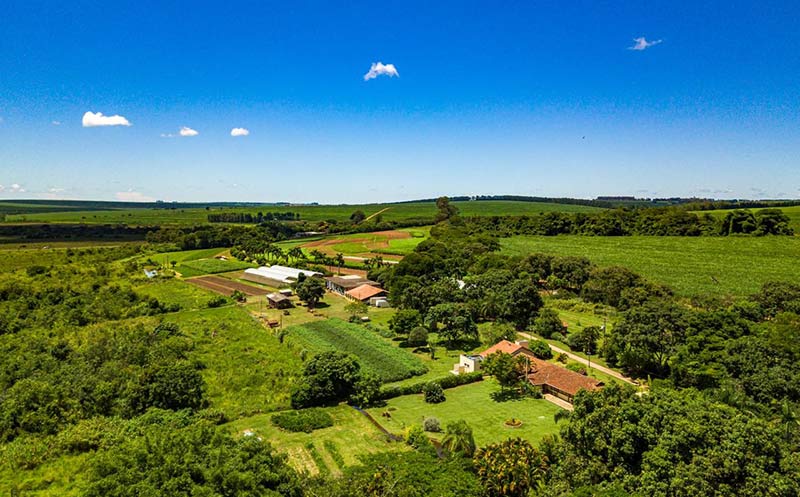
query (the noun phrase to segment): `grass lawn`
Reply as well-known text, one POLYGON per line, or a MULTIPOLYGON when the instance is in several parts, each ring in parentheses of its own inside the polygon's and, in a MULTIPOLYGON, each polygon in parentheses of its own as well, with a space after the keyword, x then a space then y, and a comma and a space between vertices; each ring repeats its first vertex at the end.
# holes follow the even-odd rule
POLYGON ((221 409, 232 419, 287 408, 289 404, 289 390, 301 375, 302 363, 298 355, 284 345, 269 331, 262 326, 240 306, 228 306, 221 308, 182 312, 166 315, 164 320, 178 323, 182 331, 192 338, 196 348, 192 356, 204 364, 203 376, 207 384, 207 393, 213 407, 221 409))
MULTIPOLYGON (((561 409, 545 400, 528 398, 501 402, 493 400, 491 394, 500 391, 499 385, 493 379, 445 390, 446 401, 439 404, 429 404, 424 402, 422 394, 403 396, 389 400, 386 406, 369 409, 372 416, 393 433, 403 433, 409 426, 422 424, 424 417, 437 416, 444 430, 447 423, 463 419, 472 427, 476 444, 480 446, 514 437, 521 437, 535 443, 539 441, 544 435, 558 433, 558 428, 553 417, 561 409), (520 428, 512 428, 505 426, 504 422, 512 417, 522 420, 523 424, 520 428), (387 411, 391 413, 391 418, 382 417, 381 414, 387 411)), ((443 434, 431 434, 437 438, 442 438, 443 434)))
POLYGON ((326 409, 334 421, 334 426, 314 431, 312 434, 287 432, 274 426, 271 421, 271 415, 258 415, 236 421, 227 425, 234 434, 241 436, 247 430, 273 444, 278 450, 287 454, 291 465, 301 471, 308 471, 311 475, 332 473, 337 474, 341 472, 340 462, 347 466, 358 464, 358 456, 387 451, 404 451, 409 449, 404 443, 389 442, 383 434, 360 413, 348 406, 343 405, 326 409))
POLYGON ((601 266, 617 265, 626 267, 653 281, 671 286, 679 295, 689 296, 703 294, 721 296, 744 296, 758 291, 762 284, 769 281, 800 281, 800 275, 800 237, 647 237, 641 236, 619 237, 565 236, 517 236, 500 240, 503 252, 512 256, 538 252, 566 256, 584 256, 601 266))
POLYGON ((167 252, 145 255, 140 258, 142 261, 151 260, 155 263, 161 265, 168 264, 172 262, 179 263, 202 259, 212 258, 217 255, 227 252, 227 249, 217 248, 211 248, 209 249, 202 249, 181 251, 167 252))
POLYGON ((82 495, 82 488, 84 484, 87 464, 95 454, 85 453, 78 455, 64 455, 44 463, 32 470, 21 471, 17 469, 11 469, 4 465, 2 459, 2 451, 0 451, 0 495, 11 496, 16 495, 38 497, 68 497, 82 495))

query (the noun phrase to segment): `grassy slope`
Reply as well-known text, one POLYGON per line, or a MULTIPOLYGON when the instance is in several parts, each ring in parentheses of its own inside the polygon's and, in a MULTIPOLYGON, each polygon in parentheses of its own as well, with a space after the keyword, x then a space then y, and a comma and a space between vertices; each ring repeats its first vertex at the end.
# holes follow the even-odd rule
MULTIPOLYGON (((74 211, 9 215, 7 220, 11 222, 75 222, 98 223, 157 224, 191 224, 206 223, 208 213, 231 212, 299 212, 302 220, 319 221, 333 219, 340 221, 348 220, 351 214, 356 210, 363 210, 368 216, 386 208, 382 215, 384 220, 401 220, 415 218, 433 218, 436 211, 434 202, 416 202, 404 204, 332 205, 308 206, 286 206, 237 207, 219 208, 157 209, 151 208, 96 211, 74 211)), ((454 202, 464 216, 524 214, 555 211, 568 212, 588 212, 600 209, 594 207, 563 204, 509 201, 477 201, 475 202, 454 202)))
POLYGON ((538 252, 559 255, 584 256, 601 266, 616 265, 625 266, 653 281, 669 285, 678 293, 684 295, 746 295, 757 291, 764 282, 773 280, 784 281, 800 281, 800 266, 797 262, 800 251, 800 237, 612 237, 560 236, 554 237, 518 236, 501 240, 504 253, 519 255, 538 252))
MULTIPOLYGON (((794 230, 796 234, 800 234, 800 206, 792 206, 788 207, 784 207, 778 208, 781 210, 790 218, 790 225, 794 230)), ((716 217, 721 218, 732 210, 712 210, 710 211, 694 211, 694 213, 699 215, 710 214, 716 217)), ((759 208, 753 209, 746 209, 755 212, 763 209, 759 208)))
POLYGON ((335 445, 336 449, 343 459, 346 466, 357 464, 359 456, 392 450, 409 450, 403 443, 389 443, 385 436, 361 414, 349 407, 343 405, 326 409, 334 420, 334 426, 314 431, 310 434, 285 432, 271 424, 271 414, 259 415, 242 419, 227 425, 235 434, 241 435, 247 430, 268 440, 282 452, 286 453, 289 457, 290 464, 299 470, 306 470, 312 475, 320 473, 320 469, 311 454, 311 449, 307 446, 311 443, 320 455, 325 467, 322 472, 338 473, 341 469, 326 446, 326 441, 335 445))
POLYGON ((444 430, 447 423, 461 419, 465 420, 472 427, 476 444, 479 446, 517 436, 525 438, 533 442, 538 442, 544 435, 556 433, 558 428, 554 421, 554 416, 560 409, 554 405, 542 399, 527 399, 498 402, 492 399, 491 394, 500 390, 495 381, 488 379, 481 382, 445 390, 447 400, 439 404, 431 404, 425 403, 421 394, 404 396, 389 400, 387 406, 369 409, 370 413, 391 432, 402 433, 410 426, 422 424, 424 417, 437 416, 444 430), (524 424, 519 428, 505 427, 504 422, 513 417, 522 420, 524 424), (392 418, 386 419, 380 415, 389 409, 392 418))

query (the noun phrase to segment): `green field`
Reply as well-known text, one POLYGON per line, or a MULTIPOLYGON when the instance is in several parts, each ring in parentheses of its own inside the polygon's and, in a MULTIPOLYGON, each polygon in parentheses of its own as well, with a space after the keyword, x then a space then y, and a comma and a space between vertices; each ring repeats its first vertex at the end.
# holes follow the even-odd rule
MULTIPOLYGON (((412 425, 421 425, 424 418, 432 416, 438 418, 443 430, 448 422, 463 419, 472 427, 476 444, 480 446, 514 437, 521 437, 537 443, 544 435, 557 433, 558 429, 553 417, 561 409, 545 400, 528 398, 498 402, 492 398, 491 394, 501 391, 499 386, 492 378, 487 380, 446 390, 446 401, 438 404, 425 403, 422 394, 402 396, 388 401, 387 406, 372 408, 368 410, 381 424, 391 432, 401 434, 412 425), (517 429, 505 426, 505 421, 513 417, 522 420, 523 425, 517 429), (391 418, 382 417, 383 412, 390 412, 391 418)), ((441 434, 431 435, 441 439, 441 434)))
MULTIPOLYGON (((381 215, 384 221, 398 221, 418 218, 433 219, 436 211, 435 202, 412 202, 397 204, 271 206, 267 205, 256 207, 212 207, 207 210, 203 208, 125 208, 106 210, 95 210, 51 212, 37 212, 7 215, 7 222, 118 223, 149 225, 162 224, 189 225, 205 223, 209 213, 232 212, 248 212, 254 214, 261 212, 300 212, 301 220, 314 221, 334 220, 346 222, 354 211, 361 210, 368 216, 383 211, 381 215)), ((462 201, 451 203, 459 208, 463 216, 527 214, 556 211, 563 212, 589 212, 601 210, 595 207, 576 205, 539 202, 504 201, 462 201)))
POLYGON ((207 394, 212 407, 220 409, 233 419, 258 413, 288 408, 290 387, 299 377, 303 366, 299 357, 239 306, 229 306, 220 308, 176 313, 166 316, 165 320, 178 323, 182 331, 192 338, 196 348, 192 356, 204 364, 203 376, 207 384, 207 394))
POLYGON ((741 296, 755 293, 766 281, 800 281, 800 237, 650 237, 532 236, 517 236, 501 240, 502 251, 507 254, 520 255, 537 252, 565 256, 583 256, 602 266, 620 265, 626 267, 653 281, 671 286, 678 294, 687 296, 700 294, 741 296))
MULTIPOLYGON (((789 224, 794 230, 795 234, 800 234, 800 206, 792 206, 788 207, 780 207, 779 210, 783 211, 790 219, 789 224)), ((730 212, 732 211, 728 209, 719 209, 721 210, 701 211, 694 211, 695 214, 699 215, 710 214, 715 217, 722 218, 730 212)), ((752 209, 745 209, 754 212, 764 209, 762 208, 754 208, 752 209)))
POLYGON ((405 444, 388 441, 386 436, 367 420, 365 416, 348 406, 344 405, 325 409, 335 421, 332 427, 316 430, 312 433, 293 433, 284 431, 274 426, 270 419, 272 415, 259 415, 239 420, 227 425, 236 434, 241 436, 248 431, 267 440, 281 452, 286 453, 292 466, 301 471, 306 470, 312 475, 329 473, 336 474, 341 473, 341 461, 346 466, 358 464, 359 457, 378 452, 410 450, 405 444), (337 462, 335 452, 342 458, 337 462))
POLYGON ((425 373, 427 369, 419 358, 407 351, 393 345, 365 327, 349 323, 339 319, 331 319, 324 321, 315 321, 286 329, 288 342, 302 347, 312 353, 334 350, 348 353, 356 356, 363 367, 375 373, 386 383, 425 373))

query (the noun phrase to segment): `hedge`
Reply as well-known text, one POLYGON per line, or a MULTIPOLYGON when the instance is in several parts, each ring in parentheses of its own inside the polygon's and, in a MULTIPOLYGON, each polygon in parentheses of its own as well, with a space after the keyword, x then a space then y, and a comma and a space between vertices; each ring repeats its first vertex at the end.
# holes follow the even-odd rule
POLYGON ((442 378, 400 386, 390 386, 382 388, 378 396, 378 400, 385 400, 405 395, 418 394, 422 393, 425 386, 432 381, 438 383, 443 389, 447 389, 484 380, 483 379, 483 373, 479 372, 473 372, 456 375, 451 374, 442 378))
POLYGON ((292 432, 303 432, 310 433, 314 430, 333 426, 333 419, 327 412, 322 409, 314 408, 307 409, 281 412, 272 416, 271 420, 273 424, 285 430, 292 432))

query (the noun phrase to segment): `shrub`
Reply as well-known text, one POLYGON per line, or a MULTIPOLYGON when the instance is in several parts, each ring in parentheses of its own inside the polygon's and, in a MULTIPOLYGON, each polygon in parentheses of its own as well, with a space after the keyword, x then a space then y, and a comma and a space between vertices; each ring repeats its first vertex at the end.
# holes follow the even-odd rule
POLYGON ((546 360, 552 358, 553 354, 551 349, 547 343, 541 340, 533 340, 529 342, 529 348, 532 352, 537 358, 546 360))
POLYGON ((322 409, 316 408, 281 412, 272 416, 271 420, 274 425, 291 432, 301 432, 310 433, 314 430, 333 426, 333 419, 327 412, 322 409))
POLYGON ((217 308, 222 306, 226 304, 228 301, 225 297, 221 296, 218 296, 213 298, 208 301, 207 306, 210 308, 217 308))
POLYGON ((446 400, 443 389, 440 384, 435 382, 428 382, 423 388, 424 400, 428 403, 440 403, 446 400))
POLYGON ((566 341, 565 337, 562 333, 558 332, 554 333, 550 336, 550 339, 564 343, 566 343, 566 341))
POLYGON ((562 352, 562 353, 559 354, 557 358, 558 362, 559 362, 566 365, 569 360, 569 358, 568 354, 562 352))
POLYGON ((566 368, 570 370, 578 373, 585 376, 587 373, 585 368, 582 364, 575 362, 571 362, 566 365, 566 368))
POLYGON ((441 432, 441 428, 440 421, 435 417, 426 417, 423 422, 423 431, 437 433, 441 432))

